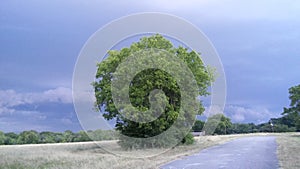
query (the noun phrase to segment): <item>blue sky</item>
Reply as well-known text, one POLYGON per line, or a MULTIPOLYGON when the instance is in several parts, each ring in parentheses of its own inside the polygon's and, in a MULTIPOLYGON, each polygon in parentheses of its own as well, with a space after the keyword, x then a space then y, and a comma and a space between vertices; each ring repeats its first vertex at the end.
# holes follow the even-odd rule
POLYGON ((76 131, 81 130, 80 126, 73 108, 72 99, 72 75, 78 54, 88 38, 96 31, 110 21, 129 14, 141 12, 164 12, 182 17, 195 25, 204 32, 214 45, 222 61, 226 75, 227 85, 227 97, 225 114, 231 118, 233 122, 251 122, 258 123, 267 121, 272 117, 279 117, 284 106, 288 106, 288 88, 295 85, 299 84, 300 74, 300 2, 288 0, 245 1, 231 0, 218 1, 214 0, 207 0, 173 1, 169 0, 139 1, 110 1, 106 0, 98 1, 71 0, 63 1, 37 1, 32 0, 24 1, 0 1, 0 130, 7 131, 19 131, 32 129, 40 131, 48 130, 53 131, 63 131, 69 129, 76 131))

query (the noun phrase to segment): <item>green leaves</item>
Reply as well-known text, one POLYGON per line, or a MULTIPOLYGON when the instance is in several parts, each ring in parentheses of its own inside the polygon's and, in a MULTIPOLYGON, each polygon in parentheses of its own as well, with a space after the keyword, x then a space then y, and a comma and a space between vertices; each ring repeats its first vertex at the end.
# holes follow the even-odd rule
POLYGON ((206 132, 209 133, 221 134, 225 134, 229 131, 227 131, 232 125, 231 120, 223 115, 224 114, 215 114, 207 119, 208 122, 205 124, 209 126, 206 127, 206 132), (214 128, 214 125, 215 127, 217 123, 217 128, 214 128))
POLYGON ((290 120, 288 121, 288 126, 296 127, 297 131, 300 131, 300 85, 296 85, 298 86, 291 87, 289 90, 289 99, 291 100, 290 107, 288 108, 284 108, 284 110, 282 114, 286 116, 283 116, 290 120))
MULTIPOLYGON (((213 73, 212 69, 206 69, 197 52, 181 47, 175 48, 172 43, 157 33, 156 35, 142 38, 139 42, 133 43, 130 47, 121 49, 120 51, 109 51, 107 59, 98 64, 98 70, 96 76, 96 80, 93 84, 95 91, 96 101, 95 105, 99 108, 104 107, 105 111, 103 117, 109 120, 117 118, 116 129, 126 136, 140 138, 147 138, 159 135, 173 126, 178 128, 173 131, 180 130, 187 130, 192 127, 196 113, 201 114, 204 110, 203 106, 196 98, 199 96, 204 96, 209 94, 207 90, 213 80, 213 73), (159 91, 154 94, 153 91, 159 91)), ((158 141, 153 141, 149 144, 144 142, 145 145, 165 145, 158 141)), ((121 140, 125 146, 124 140, 121 140)), ((134 142, 142 142, 137 140, 134 142)))
MULTIPOLYGON (((291 101, 290 106, 300 108, 300 85, 292 87, 289 89, 289 94, 290 94, 289 98, 291 101)), ((300 111, 300 109, 297 110, 300 111)))

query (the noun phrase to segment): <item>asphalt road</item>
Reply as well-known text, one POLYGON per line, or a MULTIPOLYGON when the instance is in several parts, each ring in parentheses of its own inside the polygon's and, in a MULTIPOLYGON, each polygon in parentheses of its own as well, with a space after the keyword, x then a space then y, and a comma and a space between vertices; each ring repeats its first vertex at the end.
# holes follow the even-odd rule
POLYGON ((194 155, 185 157, 182 159, 171 162, 161 167, 161 169, 275 169, 279 168, 276 152, 277 147, 275 137, 271 136, 262 136, 260 137, 247 137, 234 140, 224 144, 205 149, 194 155))

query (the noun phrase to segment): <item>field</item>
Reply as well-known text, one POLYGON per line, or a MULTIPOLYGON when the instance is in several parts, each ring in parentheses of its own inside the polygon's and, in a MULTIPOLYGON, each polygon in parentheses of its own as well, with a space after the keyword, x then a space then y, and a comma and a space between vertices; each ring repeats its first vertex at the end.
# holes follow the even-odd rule
MULTIPOLYGON (((196 144, 189 146, 179 146, 164 153, 159 155, 146 158, 131 158, 126 156, 134 156, 138 157, 143 156, 147 156, 162 150, 162 149, 124 151, 118 146, 116 141, 102 141, 95 144, 94 142, 74 143, 26 145, 0 146, 0 168, 17 169, 29 169, 33 168, 40 169, 44 168, 63 169, 63 168, 70 169, 74 168, 89 169, 94 168, 105 169, 109 168, 122 169, 129 169, 133 168, 138 169, 151 169, 156 168, 165 163, 176 159, 180 157, 192 154, 198 152, 203 149, 210 146, 220 144, 236 138, 257 135, 271 135, 269 134, 246 134, 242 135, 210 136, 204 136, 196 138, 196 144), (107 147, 109 145, 116 152, 125 156, 117 156, 105 151, 100 147, 107 147)), ((296 134, 272 134, 277 136, 279 158, 281 161, 280 163, 283 168, 299 168, 298 160, 299 162, 299 150, 300 136, 296 134)))
POLYGON ((285 169, 299 169, 300 167, 300 133, 285 133, 287 134, 282 134, 277 136, 278 152, 278 158, 280 162, 280 166, 285 169))

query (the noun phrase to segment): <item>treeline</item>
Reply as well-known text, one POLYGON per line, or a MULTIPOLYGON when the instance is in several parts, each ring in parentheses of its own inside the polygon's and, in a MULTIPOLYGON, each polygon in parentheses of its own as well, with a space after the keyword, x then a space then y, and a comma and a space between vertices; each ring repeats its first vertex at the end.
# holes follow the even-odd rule
MULTIPOLYGON (((297 113, 293 113, 295 114, 288 114, 282 117, 278 118, 271 118, 269 122, 258 124, 257 125, 253 123, 232 123, 230 119, 221 114, 218 114, 214 116, 213 116, 208 120, 213 120, 220 121, 219 122, 216 129, 214 130, 214 134, 219 134, 217 135, 226 134, 238 134, 247 133, 268 132, 293 132, 300 131, 300 124, 298 119, 300 119, 300 115, 297 113)), ((198 120, 197 120, 194 125, 191 131, 198 132, 202 131, 205 122, 198 120)))
MULTIPOLYGON (((53 132, 47 131, 43 132, 39 132, 32 130, 28 131, 24 131, 19 134, 11 132, 5 133, 0 130, 0 145, 32 144, 53 143, 83 142, 88 141, 114 140, 119 138, 117 132, 113 130, 104 130, 86 131, 88 132, 80 131, 76 133, 69 130, 61 133, 59 132, 53 132)), ((222 114, 217 114, 209 118, 208 120, 212 120, 211 123, 217 123, 217 126, 213 133, 218 135, 229 134, 255 133, 258 132, 291 132, 300 131, 300 124, 298 119, 300 119, 300 115, 297 113, 291 113, 279 118, 272 118, 269 122, 260 124, 248 123, 232 123, 230 119, 226 117, 222 114)), ((201 132, 205 123, 201 120, 197 120, 192 128, 192 131, 197 132, 201 132)))
MULTIPOLYGON (((256 125, 252 123, 244 124, 235 123, 231 123, 231 120, 222 114, 217 114, 207 119, 211 122, 207 124, 213 123, 217 124, 217 128, 213 131, 215 135, 216 134, 236 134, 243 133, 266 132, 291 132, 300 131, 300 84, 289 88, 289 94, 290 104, 288 108, 284 107, 283 110, 282 117, 278 118, 270 118, 269 122, 256 125)), ((202 131, 203 126, 204 122, 200 121, 196 121, 196 122, 192 129, 194 131, 202 131)))
POLYGON ((92 141, 91 138, 95 141, 108 140, 112 140, 117 139, 117 134, 115 131, 111 130, 102 130, 88 131, 87 133, 83 131, 78 131, 80 132, 75 133, 69 130, 66 131, 61 133, 59 132, 51 132, 47 131, 43 132, 39 132, 32 130, 28 131, 24 131, 18 134, 12 132, 4 133, 0 130, 0 145, 6 145, 27 144, 32 144, 53 143, 58 143, 79 142, 92 141))

